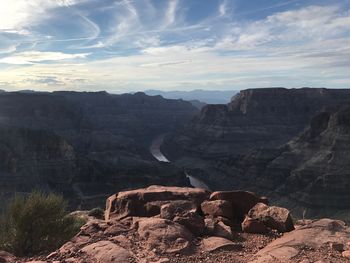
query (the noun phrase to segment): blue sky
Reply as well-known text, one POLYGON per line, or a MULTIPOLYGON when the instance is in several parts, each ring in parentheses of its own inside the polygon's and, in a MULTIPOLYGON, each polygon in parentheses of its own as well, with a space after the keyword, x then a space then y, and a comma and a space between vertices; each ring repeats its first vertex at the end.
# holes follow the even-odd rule
POLYGON ((350 88, 350 0, 164 0, 0 0, 0 88, 8 90, 30 89, 41 90, 106 90, 110 92, 124 92, 149 89, 171 90, 216 89, 226 90, 277 86, 292 87, 315 87, 350 88))

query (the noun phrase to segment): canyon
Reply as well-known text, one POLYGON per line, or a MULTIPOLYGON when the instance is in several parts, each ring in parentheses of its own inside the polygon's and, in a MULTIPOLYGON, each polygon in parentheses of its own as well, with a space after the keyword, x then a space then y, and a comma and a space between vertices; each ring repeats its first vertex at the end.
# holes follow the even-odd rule
POLYGON ((290 208, 296 217, 336 217, 349 221, 350 201, 349 132, 350 92, 346 90, 307 88, 297 89, 268 88, 244 90, 234 96, 229 104, 207 105, 200 111, 188 101, 165 99, 160 96, 149 96, 143 93, 115 95, 104 92, 74 92, 32 93, 6 92, 0 93, 0 203, 3 210, 7 201, 15 194, 25 194, 36 189, 61 193, 69 202, 71 209, 88 209, 98 206, 103 206, 105 198, 113 192, 152 185, 194 186, 212 190, 248 190, 270 197, 272 203, 290 208))
POLYGON ((0 96, 0 206, 3 210, 7 201, 16 194, 24 194, 37 189, 50 192, 51 191, 62 194, 70 203, 71 209, 103 206, 105 197, 118 190, 146 186, 150 184, 179 185, 185 186, 189 184, 181 169, 169 164, 157 162, 148 151, 149 144, 156 135, 179 128, 199 111, 189 103, 181 100, 166 100, 159 96, 148 96, 143 93, 114 95, 103 92, 66 92, 38 93, 2 92, 0 96))
POLYGON ((208 105, 179 132, 165 137, 161 148, 163 153, 179 167, 185 167, 191 174, 204 181, 211 189, 218 190, 247 189, 270 197, 273 202, 290 208, 296 216, 301 217, 306 215, 311 217, 324 216, 341 217, 349 221, 350 201, 350 194, 348 190, 350 185, 348 148, 350 147, 348 134, 350 122, 348 117, 350 90, 316 89, 307 88, 299 89, 269 88, 271 89, 253 89, 241 91, 228 105, 208 105))

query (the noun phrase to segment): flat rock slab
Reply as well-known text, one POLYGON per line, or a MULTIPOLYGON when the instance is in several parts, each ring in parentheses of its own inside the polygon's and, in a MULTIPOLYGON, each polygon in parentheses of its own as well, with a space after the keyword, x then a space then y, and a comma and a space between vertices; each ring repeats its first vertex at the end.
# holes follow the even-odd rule
POLYGON ((282 262, 290 262, 293 258, 299 254, 299 250, 293 247, 285 246, 283 246, 270 251, 269 254, 264 256, 260 258, 259 259, 256 263, 261 262, 261 263, 276 262, 276 259, 282 262))
POLYGON ((81 251, 88 255, 92 262, 103 263, 123 263, 134 262, 133 257, 130 252, 123 248, 109 241, 100 241, 95 243, 94 243, 84 247, 81 251))
POLYGON ((149 204, 156 202, 160 204, 165 204, 165 202, 179 200, 185 200, 194 202, 196 205, 200 205, 203 201, 208 199, 210 194, 207 190, 196 188, 161 186, 149 186, 151 187, 140 189, 120 192, 108 198, 106 204, 105 219, 108 220, 112 218, 120 219, 131 216, 149 217, 160 213, 158 211, 154 212, 155 209, 150 209, 149 204))
POLYGON ((240 249, 242 248, 241 244, 235 243, 227 239, 220 237, 211 237, 203 239, 203 250, 207 252, 212 252, 221 249, 229 250, 240 249))
POLYGON ((299 228, 291 232, 285 234, 268 245, 257 253, 256 258, 252 263, 263 263, 290 262, 294 262, 292 259, 300 253, 300 247, 308 247, 316 250, 326 245, 336 242, 336 243, 345 244, 350 240, 350 229, 346 227, 343 222, 329 219, 321 219, 299 228))

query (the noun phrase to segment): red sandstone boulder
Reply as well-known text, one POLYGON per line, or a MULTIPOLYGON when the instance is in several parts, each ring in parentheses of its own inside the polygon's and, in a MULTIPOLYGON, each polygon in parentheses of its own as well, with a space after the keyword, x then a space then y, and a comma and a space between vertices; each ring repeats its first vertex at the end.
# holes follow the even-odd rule
POLYGON ((174 217, 183 215, 190 212, 196 213, 197 211, 197 206, 194 202, 183 200, 178 200, 162 205, 160 209, 160 217, 164 219, 172 220, 174 217))
POLYGON ((236 249, 241 249, 242 247, 241 245, 233 242, 227 239, 220 237, 211 237, 203 239, 203 250, 207 252, 212 252, 221 249, 231 250, 236 249))
POLYGON ((245 191, 221 191, 217 192, 213 192, 210 197, 210 200, 223 200, 228 201, 232 203, 233 211, 234 216, 238 218, 239 220, 243 220, 245 215, 249 212, 248 211, 258 203, 263 203, 268 204, 268 201, 266 197, 259 197, 255 194, 251 192, 245 191))
POLYGON ((207 215, 215 217, 220 216, 230 219, 233 219, 233 206, 231 202, 224 200, 215 200, 213 201, 206 201, 201 204, 201 208, 204 214, 207 215))
POLYGON ((205 221, 205 233, 210 236, 220 237, 232 240, 234 237, 231 227, 223 222, 219 220, 211 218, 206 218, 205 221))
POLYGON ((195 213, 187 213, 187 214, 180 216, 176 216, 172 221, 180 224, 184 226, 189 230, 196 236, 201 236, 204 232, 205 228, 205 224, 204 219, 203 217, 195 213))
POLYGON ((117 221, 116 221, 112 223, 114 224, 109 224, 107 228, 104 231, 104 235, 109 236, 117 236, 126 232, 129 230, 128 227, 125 226, 125 224, 123 224, 117 221))
POLYGON ((150 217, 159 214, 161 205, 174 200, 188 200, 193 202, 199 206, 203 201, 208 199, 209 193, 207 190, 195 188, 175 187, 155 186, 151 186, 147 188, 121 192, 108 198, 106 204, 105 219, 115 218, 120 219, 130 216, 150 217))
MULTIPOLYGON (((350 237, 350 228, 345 226, 344 222, 330 219, 321 219, 300 227, 293 231, 284 234, 272 242, 262 249, 255 255, 256 259, 249 262, 254 263, 266 263, 289 262, 301 262, 295 258, 298 255, 302 255, 308 259, 310 255, 311 262, 350 262, 339 258, 329 257, 329 249, 326 248, 332 243, 337 243, 346 244, 350 237), (305 248, 309 248, 306 251, 305 248)), ((341 255, 338 251, 330 255, 341 255)))
POLYGON ((89 241, 90 240, 90 236, 81 235, 79 234, 71 239, 70 241, 61 246, 61 247, 58 251, 59 254, 63 256, 68 256, 77 252, 81 247, 86 245, 89 241))
POLYGON ((248 233, 265 234, 269 232, 269 230, 265 225, 264 223, 255 219, 249 218, 251 217, 246 216, 244 221, 243 221, 241 225, 242 229, 243 232, 248 233))
POLYGON ((194 234, 194 235, 199 236, 203 234, 205 226, 204 218, 197 213, 197 205, 191 201, 177 200, 178 201, 173 201, 162 206, 160 210, 160 218, 171 220, 184 226, 194 234))
POLYGON ((291 215, 289 210, 285 208, 273 206, 270 207, 262 203, 258 203, 248 212, 248 216, 254 219, 264 223, 268 227, 274 229, 280 232, 287 232, 291 231, 295 229, 291 215))
POLYGON ((137 223, 137 231, 140 237, 147 242, 148 249, 151 250, 155 249, 162 253, 178 253, 186 251, 190 248, 190 243, 193 237, 189 230, 183 226, 179 224, 169 220, 158 218, 140 218, 137 223))
POLYGON ((97 242, 86 246, 80 251, 86 254, 90 259, 89 261, 91 262, 104 263, 119 263, 132 262, 133 258, 132 254, 127 250, 109 241, 99 241, 97 242))
POLYGON ((90 236, 95 236, 102 235, 103 233, 109 226, 105 221, 96 219, 94 220, 92 220, 88 221, 83 227, 82 225, 80 233, 81 235, 90 236))

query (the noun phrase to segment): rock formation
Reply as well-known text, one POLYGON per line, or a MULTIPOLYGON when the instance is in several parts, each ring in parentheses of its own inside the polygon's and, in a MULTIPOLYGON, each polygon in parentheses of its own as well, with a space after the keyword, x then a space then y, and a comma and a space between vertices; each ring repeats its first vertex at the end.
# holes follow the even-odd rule
POLYGON ((180 132, 175 135, 166 137, 162 149, 177 165, 186 167, 191 173, 204 181, 213 190, 237 189, 250 190, 269 197, 274 201, 293 210, 300 217, 305 210, 308 216, 333 216, 337 213, 345 219, 350 210, 350 201, 349 153, 349 112, 350 90, 310 89, 294 89, 273 88, 269 89, 255 89, 242 91, 227 105, 207 105, 199 115, 180 132))
POLYGON ((267 231, 262 234, 255 234, 254 228, 250 228, 251 231, 243 232, 238 223, 242 223, 240 218, 232 215, 238 215, 240 211, 233 206, 229 207, 232 211, 228 213, 228 206, 219 200, 213 201, 209 200, 210 193, 205 190, 188 188, 153 186, 149 188, 120 192, 107 200, 106 215, 107 220, 102 220, 90 217, 88 221, 77 235, 59 249, 47 256, 39 256, 31 258, 16 258, 5 252, 0 252, 0 262, 40 262, 44 263, 73 262, 94 262, 98 263, 123 262, 149 263, 170 262, 248 262, 254 263, 267 262, 315 262, 320 259, 324 262, 348 262, 347 256, 350 249, 350 229, 343 221, 327 219, 303 221, 296 225, 296 230, 277 227, 271 225, 267 218, 272 218, 280 223, 286 223, 280 213, 266 213, 266 208, 271 211, 286 210, 280 207, 268 206, 262 203, 257 203, 248 213, 256 223, 262 224, 267 231), (149 204, 161 207, 147 214, 146 208, 149 204), (231 235, 222 236, 223 231, 211 231, 219 226, 231 235), (215 211, 216 215, 210 212, 203 213, 202 208, 211 208, 206 211, 215 211), (197 224, 202 220, 206 224, 197 224), (231 218, 223 217, 228 214, 231 218), (201 227, 202 231, 197 230, 201 227), (291 232, 284 233, 287 230, 291 232))
POLYGON ((269 88, 271 89, 252 89, 244 90, 235 96, 229 104, 225 105, 208 105, 202 109, 201 113, 192 120, 183 130, 174 137, 169 137, 164 147, 165 152, 174 159, 180 157, 176 154, 180 152, 188 156, 211 158, 239 156, 259 147, 274 148, 280 146, 287 142, 303 130, 309 123, 312 117, 326 106, 345 102, 350 100, 350 90, 312 89, 305 88, 299 89, 269 88))
POLYGON ((169 164, 163 164, 155 161, 148 151, 149 144, 153 138, 162 133, 177 129, 190 119, 198 110, 188 102, 177 100, 166 100, 159 96, 147 96, 142 93, 118 95, 112 95, 105 92, 87 92, 21 93, 16 92, 10 93, 5 92, 0 94, 0 207, 4 209, 6 201, 16 193, 26 193, 38 188, 47 191, 62 193, 70 202, 72 208, 90 208, 103 205, 105 198, 117 190, 148 186, 154 183, 184 186, 189 184, 181 170, 169 164))
POLYGON ((307 216, 339 216, 345 218, 350 209, 350 176, 349 158, 350 140, 349 136, 350 126, 350 106, 346 105, 327 109, 313 118, 309 127, 293 140, 273 152, 262 149, 247 155, 242 159, 231 164, 228 171, 236 173, 238 180, 249 177, 248 181, 241 180, 246 187, 269 195, 281 205, 286 205, 291 208, 300 216, 306 208, 307 216))

